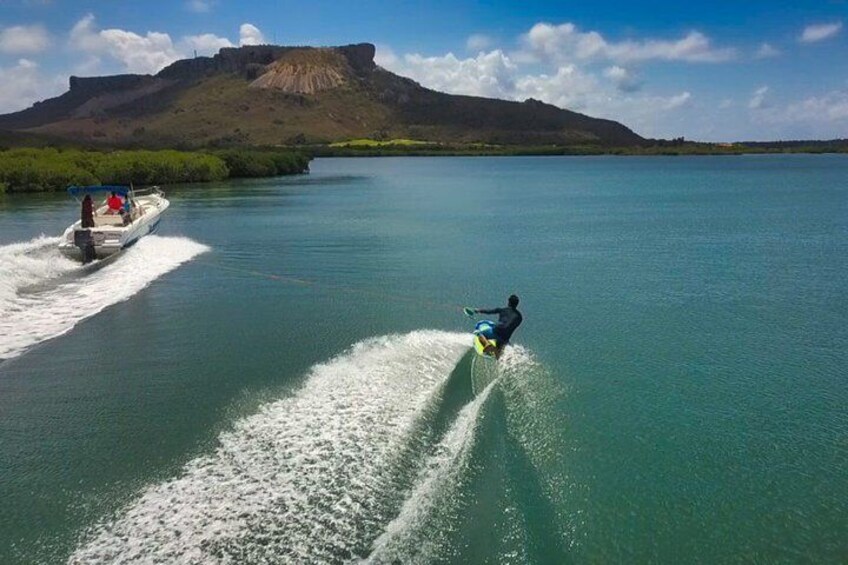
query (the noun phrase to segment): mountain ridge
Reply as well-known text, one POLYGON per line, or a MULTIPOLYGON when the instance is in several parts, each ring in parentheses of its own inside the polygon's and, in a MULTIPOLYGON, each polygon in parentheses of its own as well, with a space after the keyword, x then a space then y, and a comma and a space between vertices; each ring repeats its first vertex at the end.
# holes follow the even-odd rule
POLYGON ((647 141, 618 122, 594 118, 531 99, 521 102, 442 93, 424 87, 414 81, 387 71, 374 62, 375 45, 363 43, 336 47, 314 47, 266 45, 223 48, 214 56, 177 60, 154 75, 127 74, 102 77, 71 77, 67 93, 38 103, 25 110, 0 116, 0 129, 115 145, 158 146, 275 145, 305 143, 328 143, 353 138, 411 138, 433 142, 470 143, 634 146, 647 141))

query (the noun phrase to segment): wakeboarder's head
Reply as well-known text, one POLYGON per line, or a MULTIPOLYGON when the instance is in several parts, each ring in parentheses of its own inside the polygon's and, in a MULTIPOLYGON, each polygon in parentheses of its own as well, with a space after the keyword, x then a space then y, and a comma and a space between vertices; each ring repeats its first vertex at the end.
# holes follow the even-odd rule
POLYGON ((509 307, 514 308, 516 308, 519 303, 519 299, 518 296, 513 294, 508 299, 508 303, 509 307))

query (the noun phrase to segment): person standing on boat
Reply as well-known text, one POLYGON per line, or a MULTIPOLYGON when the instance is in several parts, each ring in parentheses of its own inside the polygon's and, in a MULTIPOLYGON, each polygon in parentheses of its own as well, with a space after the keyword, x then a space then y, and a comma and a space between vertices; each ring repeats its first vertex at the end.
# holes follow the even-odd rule
POLYGON ((90 228, 94 227, 94 217, 93 202, 90 194, 86 194, 82 202, 81 221, 81 228, 90 228))

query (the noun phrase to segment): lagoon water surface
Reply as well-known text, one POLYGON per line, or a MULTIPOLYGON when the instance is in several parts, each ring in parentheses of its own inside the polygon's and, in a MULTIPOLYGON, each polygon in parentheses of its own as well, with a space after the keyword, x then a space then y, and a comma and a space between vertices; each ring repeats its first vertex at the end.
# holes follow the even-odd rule
POLYGON ((54 239, 78 212, 62 195, 5 196, 0 204, 0 562, 146 563, 409 562, 483 563, 804 561, 837 562, 848 556, 848 379, 848 156, 317 159, 309 176, 166 188, 172 202, 157 236, 149 236, 109 265, 82 268, 57 256, 54 239), (460 306, 498 306, 515 291, 525 318, 493 384, 474 397, 469 384, 471 324, 460 306))

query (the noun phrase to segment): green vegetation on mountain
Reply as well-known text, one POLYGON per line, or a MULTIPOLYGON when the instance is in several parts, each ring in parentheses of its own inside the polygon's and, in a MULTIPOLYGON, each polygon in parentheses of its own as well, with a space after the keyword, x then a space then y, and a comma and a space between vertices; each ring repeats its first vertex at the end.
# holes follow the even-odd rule
POLYGON ((169 150, 151 151, 143 150, 104 152, 73 149, 35 148, 0 150, 0 192, 33 192, 62 190, 70 185, 123 184, 133 183, 138 185, 217 181, 232 177, 251 177, 301 173, 308 170, 309 157, 301 153, 291 151, 245 150, 221 152, 217 154, 169 150))

